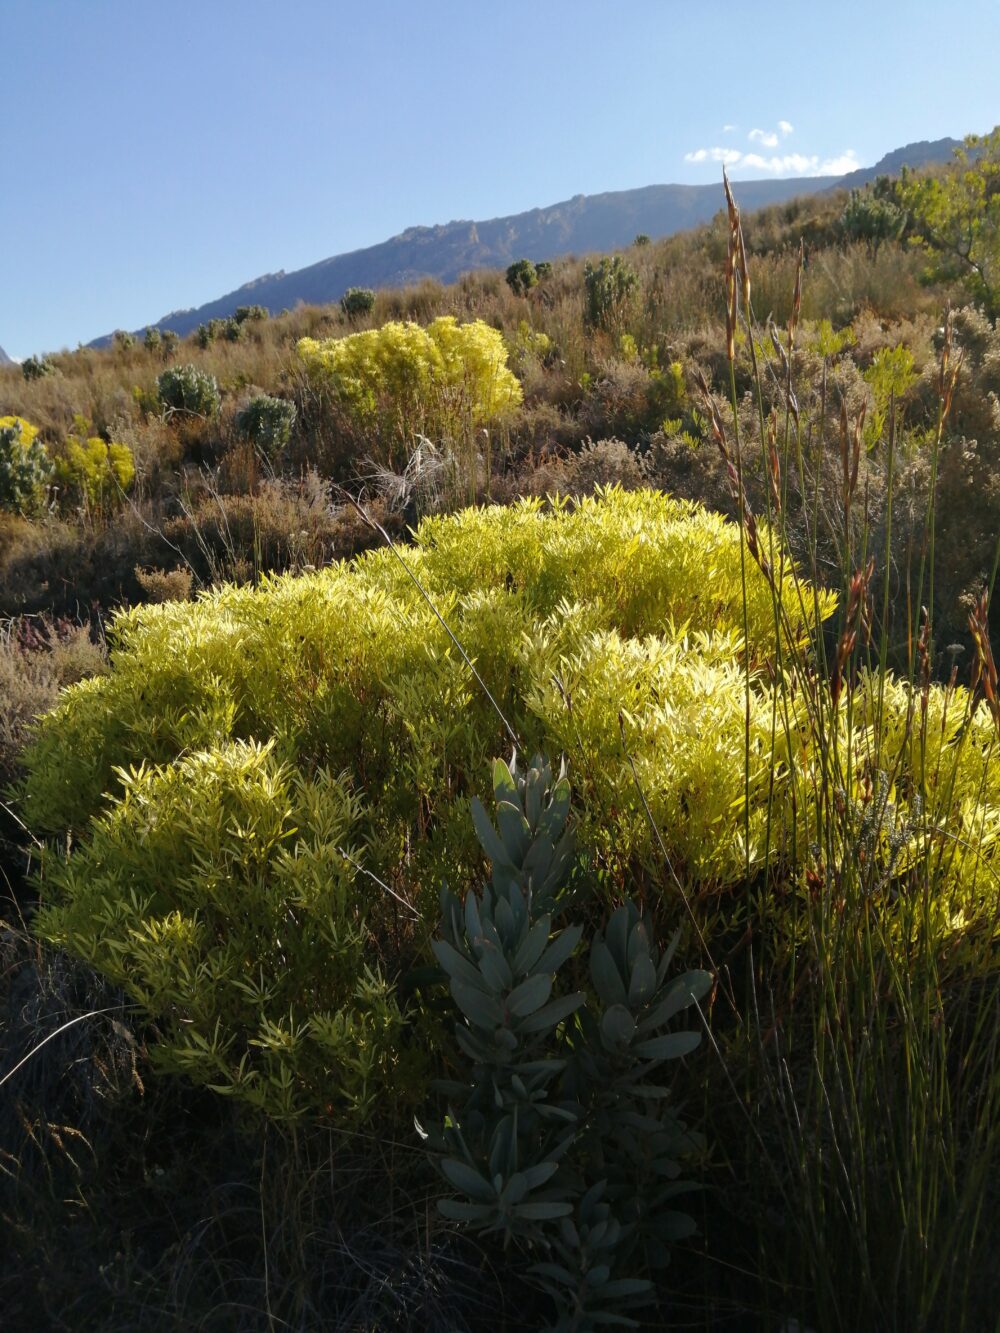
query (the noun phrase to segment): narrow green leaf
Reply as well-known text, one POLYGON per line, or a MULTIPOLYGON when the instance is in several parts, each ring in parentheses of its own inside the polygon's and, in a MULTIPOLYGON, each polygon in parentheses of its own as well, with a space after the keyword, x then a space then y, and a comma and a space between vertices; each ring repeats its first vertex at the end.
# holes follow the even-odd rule
POLYGON ((445 940, 434 940, 431 946, 433 952, 438 961, 450 978, 457 977, 470 986, 486 991, 487 987, 482 976, 476 966, 445 940))
POLYGON ((531 832, 519 805, 504 800, 497 803, 496 814, 498 829, 510 862, 516 866, 522 866, 531 843, 531 832))
POLYGON ((493 994, 503 993, 511 987, 513 980, 513 975, 510 967, 500 948, 487 946, 482 948, 479 957, 479 970, 493 994))
POLYGON ((448 1220, 465 1223, 484 1222, 495 1216, 496 1210, 495 1205, 475 1204, 448 1198, 441 1198, 437 1202, 438 1211, 448 1220))
POLYGON ((511 773, 510 767, 502 760, 498 759, 494 761, 492 772, 495 801, 505 800, 517 803, 518 799, 518 791, 516 782, 511 773))
POLYGON ((648 954, 639 954, 632 967, 628 993, 628 1001, 630 1005, 637 1007, 645 1004, 654 995, 656 987, 656 972, 653 964, 648 954))
POLYGON ((525 1169, 524 1175, 530 1189, 535 1189, 548 1181, 558 1171, 559 1163, 552 1161, 547 1161, 525 1169))
MULTIPOLYGON (((545 950, 551 926, 551 917, 546 914, 533 925, 517 951, 512 962, 513 971, 517 975, 522 976, 532 972, 545 950)), ((554 967, 540 970, 555 971, 554 967)))

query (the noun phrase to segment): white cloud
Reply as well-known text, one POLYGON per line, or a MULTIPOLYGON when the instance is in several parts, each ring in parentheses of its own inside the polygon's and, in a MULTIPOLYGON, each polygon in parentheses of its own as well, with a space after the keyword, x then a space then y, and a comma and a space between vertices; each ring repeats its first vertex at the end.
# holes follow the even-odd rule
POLYGON ((856 169, 861 165, 853 149, 848 149, 835 156, 823 158, 816 154, 808 155, 798 153, 764 156, 756 152, 744 153, 738 150, 716 146, 709 148, 700 148, 684 154, 684 161, 699 164, 709 161, 777 176, 787 175, 802 176, 840 176, 856 169))
POLYGON ((862 164, 858 160, 854 150, 848 149, 839 155, 825 160, 821 165, 820 175, 842 175, 860 168, 862 164))
POLYGON ((722 132, 727 133, 734 131, 739 127, 734 124, 728 123, 722 126, 722 132))
POLYGON ((793 127, 791 123, 786 120, 779 120, 778 125, 778 129, 784 137, 793 132, 793 127))
POLYGON ((744 155, 738 150, 721 147, 713 147, 711 148, 701 148, 685 154, 684 160, 693 163, 702 163, 708 160, 729 165, 738 163, 744 155))
POLYGON ((771 132, 766 132, 758 128, 754 128, 749 132, 748 139, 753 142, 759 142, 763 147, 773 148, 777 146, 778 142, 778 134, 771 132))

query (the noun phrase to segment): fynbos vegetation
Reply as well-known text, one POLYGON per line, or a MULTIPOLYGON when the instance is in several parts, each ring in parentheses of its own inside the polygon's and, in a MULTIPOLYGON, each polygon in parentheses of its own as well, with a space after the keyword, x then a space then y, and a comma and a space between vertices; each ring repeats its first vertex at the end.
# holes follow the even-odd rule
POLYGON ((995 1029, 1000 995, 1000 699, 991 598, 1000 550, 1000 337, 994 321, 996 131, 944 171, 741 217, 732 196, 711 228, 616 255, 473 276, 450 288, 348 294, 341 306, 271 318, 249 306, 175 347, 164 335, 0 373, 0 759, 5 857, 22 877, 1 942, 7 1021, 0 1039, 0 1210, 12 1241, 0 1259, 0 1288, 15 1321, 101 1327, 239 1327, 480 1329, 712 1326, 907 1333, 995 1327, 1000 1065, 995 1029))

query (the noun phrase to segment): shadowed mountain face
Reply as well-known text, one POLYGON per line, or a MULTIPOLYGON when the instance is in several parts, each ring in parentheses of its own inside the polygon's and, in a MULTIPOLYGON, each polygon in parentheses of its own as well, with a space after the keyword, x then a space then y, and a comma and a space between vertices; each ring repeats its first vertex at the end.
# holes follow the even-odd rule
MULTIPOLYGON (((348 287, 401 287, 429 277, 447 284, 474 269, 503 268, 519 258, 539 260, 613 249, 630 244, 639 232, 658 239, 709 221, 723 205, 721 183, 700 186, 660 185, 590 196, 581 195, 551 206, 487 221, 455 221, 442 225, 413 227, 378 245, 333 257, 294 272, 264 275, 201 307, 171 313, 154 325, 186 335, 211 318, 227 318, 239 305, 263 304, 272 314, 300 303, 322 304, 337 301, 348 287)), ((887 155, 877 165, 842 176, 735 182, 732 189, 745 213, 795 197, 843 186, 855 188, 880 175, 947 159, 958 140, 916 143, 887 155)), ((95 347, 108 343, 109 336, 94 340, 95 347)))
POLYGON ((5 352, 1 346, 0 349, 0 365, 6 365, 13 364, 12 360, 5 352))

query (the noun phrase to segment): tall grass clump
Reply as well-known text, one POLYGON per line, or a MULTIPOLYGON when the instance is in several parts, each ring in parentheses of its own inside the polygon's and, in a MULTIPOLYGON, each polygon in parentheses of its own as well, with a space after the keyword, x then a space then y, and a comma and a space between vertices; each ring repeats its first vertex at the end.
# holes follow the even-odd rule
MULTIPOLYGON (((765 874, 748 876, 753 924, 740 959, 722 968, 731 1019, 718 1019, 721 1053, 741 1095, 731 1141, 742 1131, 748 1152, 734 1151, 729 1165, 756 1218, 758 1299, 771 1319, 793 1316, 818 1330, 992 1328, 995 1317, 996 1169, 1000 1147, 1000 976, 996 946, 1000 907, 994 851, 1000 795, 997 686, 987 627, 988 588, 969 617, 976 658, 967 688, 937 643, 931 610, 910 627, 909 671, 897 676, 886 668, 891 585, 881 573, 892 554, 892 495, 903 432, 893 396, 876 435, 865 435, 865 410, 839 406, 840 495, 837 510, 821 512, 819 471, 824 461, 810 445, 823 426, 807 416, 807 402, 794 374, 803 293, 800 263, 784 330, 758 331, 753 321, 752 284, 739 214, 729 195, 727 351, 729 413, 704 384, 705 404, 741 516, 743 572, 762 571, 773 591, 776 682, 771 727, 793 747, 805 733, 815 742, 790 771, 797 826, 777 865, 764 853, 765 874), (825 522, 840 526, 840 608, 830 632, 784 653, 779 632, 790 607, 782 582, 792 529, 813 534, 812 587, 820 586, 819 535, 825 522), (882 454, 890 515, 881 531, 871 528, 858 473, 866 451, 882 454), (765 536, 746 497, 750 472, 765 476, 765 536), (742 334, 755 411, 743 414, 737 388, 742 334)), ((911 589, 913 608, 935 607, 935 477, 960 368, 946 321, 937 381, 937 428, 926 444, 931 481, 911 589)), ((792 606, 812 595, 796 574, 792 606)), ((754 683, 745 678, 748 722, 754 683)), ((767 830, 767 850, 779 830, 773 821, 767 830)), ((752 771, 748 726, 745 777, 752 771)))

